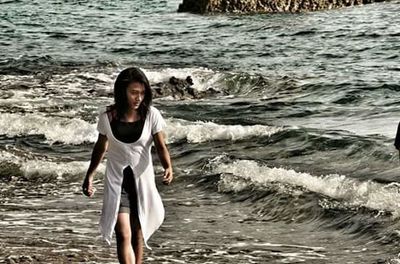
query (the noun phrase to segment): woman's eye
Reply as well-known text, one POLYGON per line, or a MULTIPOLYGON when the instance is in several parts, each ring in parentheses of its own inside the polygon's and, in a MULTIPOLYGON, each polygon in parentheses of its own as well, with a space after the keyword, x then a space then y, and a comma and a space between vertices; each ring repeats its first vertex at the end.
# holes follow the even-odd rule
POLYGON ((144 96, 144 93, 139 91, 132 91, 130 94, 133 96, 140 96, 138 95, 143 96, 144 96))

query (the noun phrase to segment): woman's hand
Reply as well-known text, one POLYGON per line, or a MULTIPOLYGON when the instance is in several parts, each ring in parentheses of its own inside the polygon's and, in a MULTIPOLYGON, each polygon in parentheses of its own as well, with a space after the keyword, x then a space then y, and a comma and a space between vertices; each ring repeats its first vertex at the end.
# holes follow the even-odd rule
POLYGON ((93 176, 86 176, 82 185, 82 190, 85 195, 89 197, 92 197, 95 191, 95 188, 93 186, 93 176))
POLYGON ((103 158, 106 151, 108 147, 108 140, 106 136, 101 134, 100 133, 93 149, 90 163, 86 176, 82 185, 82 190, 85 195, 90 197, 94 195, 95 189, 93 186, 93 180, 95 173, 95 171, 98 166, 103 158))
POLYGON ((173 173, 172 168, 168 168, 164 170, 163 180, 163 184, 168 185, 170 184, 173 179, 173 173))
POLYGON ((168 149, 165 143, 164 136, 163 132, 159 132, 152 136, 153 137, 155 144, 156 149, 162 165, 164 169, 163 182, 163 184, 168 185, 170 184, 173 179, 173 173, 170 156, 168 149))

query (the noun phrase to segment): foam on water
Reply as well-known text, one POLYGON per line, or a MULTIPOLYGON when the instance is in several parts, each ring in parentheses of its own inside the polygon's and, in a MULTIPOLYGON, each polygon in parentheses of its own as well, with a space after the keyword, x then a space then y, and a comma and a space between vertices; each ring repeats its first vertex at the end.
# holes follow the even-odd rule
POLYGON ((77 118, 50 117, 36 114, 23 114, 25 115, 16 114, 0 113, 0 123, 9 125, 0 127, 0 133, 9 136, 38 135, 44 135, 49 143, 60 142, 68 144, 80 144, 84 142, 95 142, 97 136, 96 125, 77 118))
MULTIPOLYGON (((40 76, 24 75, 21 76, 5 75, 0 76, 3 85, 24 84, 23 89, 30 91, 25 92, 30 94, 36 90, 46 92, 50 89, 56 91, 60 94, 76 94, 89 89, 104 90, 112 93, 113 88, 113 84, 119 72, 123 70, 126 67, 121 67, 114 69, 110 74, 88 71, 74 71, 64 74, 53 74, 50 79, 46 81, 46 86, 41 85, 40 80, 40 76), (92 86, 94 82, 96 86, 92 86)), ((218 90, 216 84, 223 76, 223 74, 209 69, 199 67, 201 68, 177 68, 179 69, 170 68, 158 69, 142 68, 151 83, 168 82, 171 77, 173 76, 180 79, 186 79, 187 76, 191 76, 194 84, 193 87, 199 91, 204 91, 211 87, 218 90)), ((15 87, 13 87, 13 91, 15 91, 15 87)))
MULTIPOLYGON (((89 162, 80 162, 76 161, 72 162, 56 162, 40 161, 37 160, 33 161, 28 161, 22 164, 21 169, 26 176, 35 175, 33 174, 46 175, 50 174, 52 175, 56 175, 57 179, 61 179, 66 175, 81 175, 83 176, 86 172, 89 166, 89 162)), ((99 171, 104 173, 105 169, 104 165, 100 165, 98 171, 99 171)))
POLYGON ((194 85, 193 86, 196 90, 201 91, 206 90, 211 87, 216 89, 215 84, 222 76, 222 74, 206 68, 181 68, 179 69, 168 68, 164 69, 159 69, 155 70, 149 69, 143 69, 150 82, 153 83, 165 82, 169 80, 173 76, 180 79, 186 79, 187 76, 191 76, 193 80, 194 85))
MULTIPOLYGON (((0 127, 0 133, 9 136, 38 135, 44 135, 48 143, 61 142, 68 144, 81 144, 85 142, 95 142, 97 138, 98 133, 96 129, 96 125, 77 118, 54 117, 35 114, 16 114, 0 113, 0 122, 9 125, 0 127)), ((210 141, 221 140, 234 141, 259 136, 269 136, 282 130, 282 128, 259 125, 248 126, 234 125, 220 125, 215 123, 198 121, 192 122, 176 119, 168 119, 167 122, 166 132, 169 144, 183 139, 190 143, 198 143, 210 141)))
MULTIPOLYGON (((57 179, 61 179, 67 175, 84 175, 87 170, 89 165, 89 161, 83 162, 78 161, 66 162, 58 162, 45 160, 41 160, 35 159, 36 160, 29 159, 15 155, 9 152, 4 151, 0 151, 0 163, 8 162, 19 165, 20 169, 24 176, 28 177, 34 175, 54 175, 57 179)), ((105 165, 101 163, 96 171, 104 174, 105 170, 105 165)))
POLYGON ((337 199, 350 206, 362 206, 381 211, 387 211, 392 213, 394 217, 400 217, 400 206, 398 202, 400 198, 400 185, 396 183, 386 184, 382 184, 370 181, 361 181, 349 178, 343 175, 334 174, 317 176, 306 173, 297 172, 293 170, 289 170, 282 168, 271 168, 251 160, 237 160, 230 163, 223 163, 219 162, 220 156, 213 161, 214 172, 222 174, 219 184, 221 190, 236 191, 240 191, 245 189, 251 184, 261 187, 267 185, 272 182, 277 182, 296 186, 300 186, 310 191, 328 196, 334 199, 337 199))
POLYGON ((169 137, 169 141, 173 142, 184 139, 191 143, 197 143, 220 140, 234 141, 259 136, 270 136, 282 130, 280 127, 275 127, 259 125, 248 126, 234 125, 221 125, 211 122, 206 122, 200 121, 194 122, 190 122, 182 120, 175 120, 168 123, 166 131, 169 137))

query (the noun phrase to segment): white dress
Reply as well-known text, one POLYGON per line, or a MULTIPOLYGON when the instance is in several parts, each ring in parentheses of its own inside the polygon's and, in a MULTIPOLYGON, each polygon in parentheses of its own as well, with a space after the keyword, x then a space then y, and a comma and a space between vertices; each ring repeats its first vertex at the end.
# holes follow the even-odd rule
POLYGON ((166 124, 160 113, 156 108, 151 106, 146 117, 142 133, 139 139, 133 143, 124 143, 115 138, 112 132, 110 123, 107 114, 104 109, 100 115, 97 127, 100 134, 106 135, 109 143, 108 148, 105 178, 104 183, 104 192, 102 212, 100 220, 100 230, 103 238, 111 245, 112 236, 117 219, 117 215, 119 210, 121 191, 121 187, 123 179, 123 171, 127 166, 131 167, 134 174, 138 205, 138 214, 144 240, 146 247, 150 249, 147 243, 150 237, 160 226, 164 219, 164 209, 162 201, 155 184, 155 178, 151 153, 151 148, 153 139, 153 135, 161 131, 166 124))

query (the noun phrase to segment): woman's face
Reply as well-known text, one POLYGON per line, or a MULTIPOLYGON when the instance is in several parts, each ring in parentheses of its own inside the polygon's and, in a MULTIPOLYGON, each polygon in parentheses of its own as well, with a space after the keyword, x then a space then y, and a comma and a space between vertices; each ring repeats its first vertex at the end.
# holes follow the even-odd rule
POLYGON ((128 104, 130 109, 137 110, 142 102, 144 98, 145 94, 145 88, 143 84, 139 82, 133 82, 129 84, 126 91, 127 92, 127 96, 128 104))

